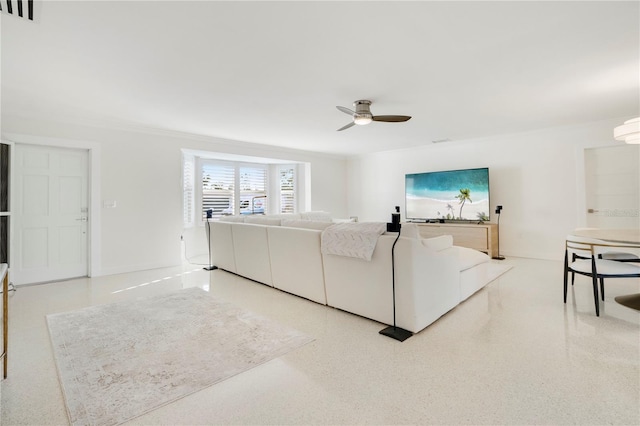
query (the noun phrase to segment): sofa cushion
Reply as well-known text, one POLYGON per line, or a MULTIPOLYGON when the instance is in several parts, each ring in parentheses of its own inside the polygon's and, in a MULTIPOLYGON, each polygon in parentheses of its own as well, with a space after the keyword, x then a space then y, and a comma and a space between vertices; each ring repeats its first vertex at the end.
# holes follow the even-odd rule
POLYGON ((423 246, 430 248, 435 251, 440 251, 448 248, 453 245, 453 239, 451 235, 443 235, 441 236, 433 237, 429 238, 421 239, 421 242, 423 246))
POLYGON ((244 222, 244 219, 246 219, 242 216, 221 216, 219 219, 220 222, 240 222, 240 223, 244 222))
POLYGON ((258 215, 256 216, 247 216, 244 221, 246 223, 265 225, 276 226, 280 226, 281 222, 281 218, 273 218, 265 216, 258 215))
POLYGON ((296 220, 284 219, 280 222, 282 226, 287 227, 301 228, 310 229, 323 230, 333 224, 330 222, 321 222, 309 220, 296 220))
POLYGON ((281 219, 298 220, 302 219, 300 214, 290 213, 281 213, 279 214, 268 214, 263 216, 263 217, 277 219, 281 219))
POLYGON ((305 212, 300 214, 300 218, 304 220, 310 220, 324 222, 332 222, 332 219, 330 213, 322 211, 311 211, 309 212, 305 212))

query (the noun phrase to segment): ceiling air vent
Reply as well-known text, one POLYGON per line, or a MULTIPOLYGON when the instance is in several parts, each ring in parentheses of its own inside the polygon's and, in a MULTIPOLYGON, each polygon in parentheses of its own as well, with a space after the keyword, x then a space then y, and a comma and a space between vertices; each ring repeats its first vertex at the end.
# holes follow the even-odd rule
POLYGON ((33 21, 33 0, 0 0, 0 12, 27 18, 33 21))
POLYGON ((442 143, 448 142, 452 141, 448 138, 443 138, 445 139, 432 140, 432 143, 442 143))

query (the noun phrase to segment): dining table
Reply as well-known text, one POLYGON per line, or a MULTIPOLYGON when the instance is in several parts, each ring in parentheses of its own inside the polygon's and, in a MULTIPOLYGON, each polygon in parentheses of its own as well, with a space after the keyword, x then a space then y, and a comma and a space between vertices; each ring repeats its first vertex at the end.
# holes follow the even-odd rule
MULTIPOLYGON (((604 242, 611 243, 612 245, 621 244, 620 249, 626 247, 640 251, 640 228, 617 229, 595 228, 579 228, 574 231, 574 235, 587 238, 600 240, 604 242)), ((615 297, 616 302, 626 307, 640 311, 640 292, 631 294, 615 297)))

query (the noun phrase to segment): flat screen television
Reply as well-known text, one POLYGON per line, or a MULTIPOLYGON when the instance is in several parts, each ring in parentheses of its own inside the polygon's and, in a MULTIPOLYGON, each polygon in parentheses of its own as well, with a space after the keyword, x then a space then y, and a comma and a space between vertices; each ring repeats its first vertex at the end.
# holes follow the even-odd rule
POLYGON ((488 221, 490 217, 489 188, 489 168, 475 168, 469 169, 418 173, 405 175, 405 211, 407 220, 441 220, 488 221))

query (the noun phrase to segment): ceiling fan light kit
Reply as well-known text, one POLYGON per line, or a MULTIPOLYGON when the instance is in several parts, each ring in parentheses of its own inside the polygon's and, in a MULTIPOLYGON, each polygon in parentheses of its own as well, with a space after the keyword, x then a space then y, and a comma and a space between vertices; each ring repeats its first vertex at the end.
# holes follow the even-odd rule
POLYGON ((625 121, 623 125, 617 126, 614 130, 614 137, 616 140, 623 141, 628 144, 640 144, 640 117, 632 119, 625 121))
POLYGON ((371 101, 367 100, 358 100, 353 103, 355 111, 349 109, 341 106, 336 107, 338 110, 352 116, 352 122, 337 130, 341 131, 351 127, 355 124, 360 125, 367 125, 373 121, 390 122, 402 122, 407 121, 411 118, 410 116, 396 115, 374 116, 373 115, 370 110, 371 101))

